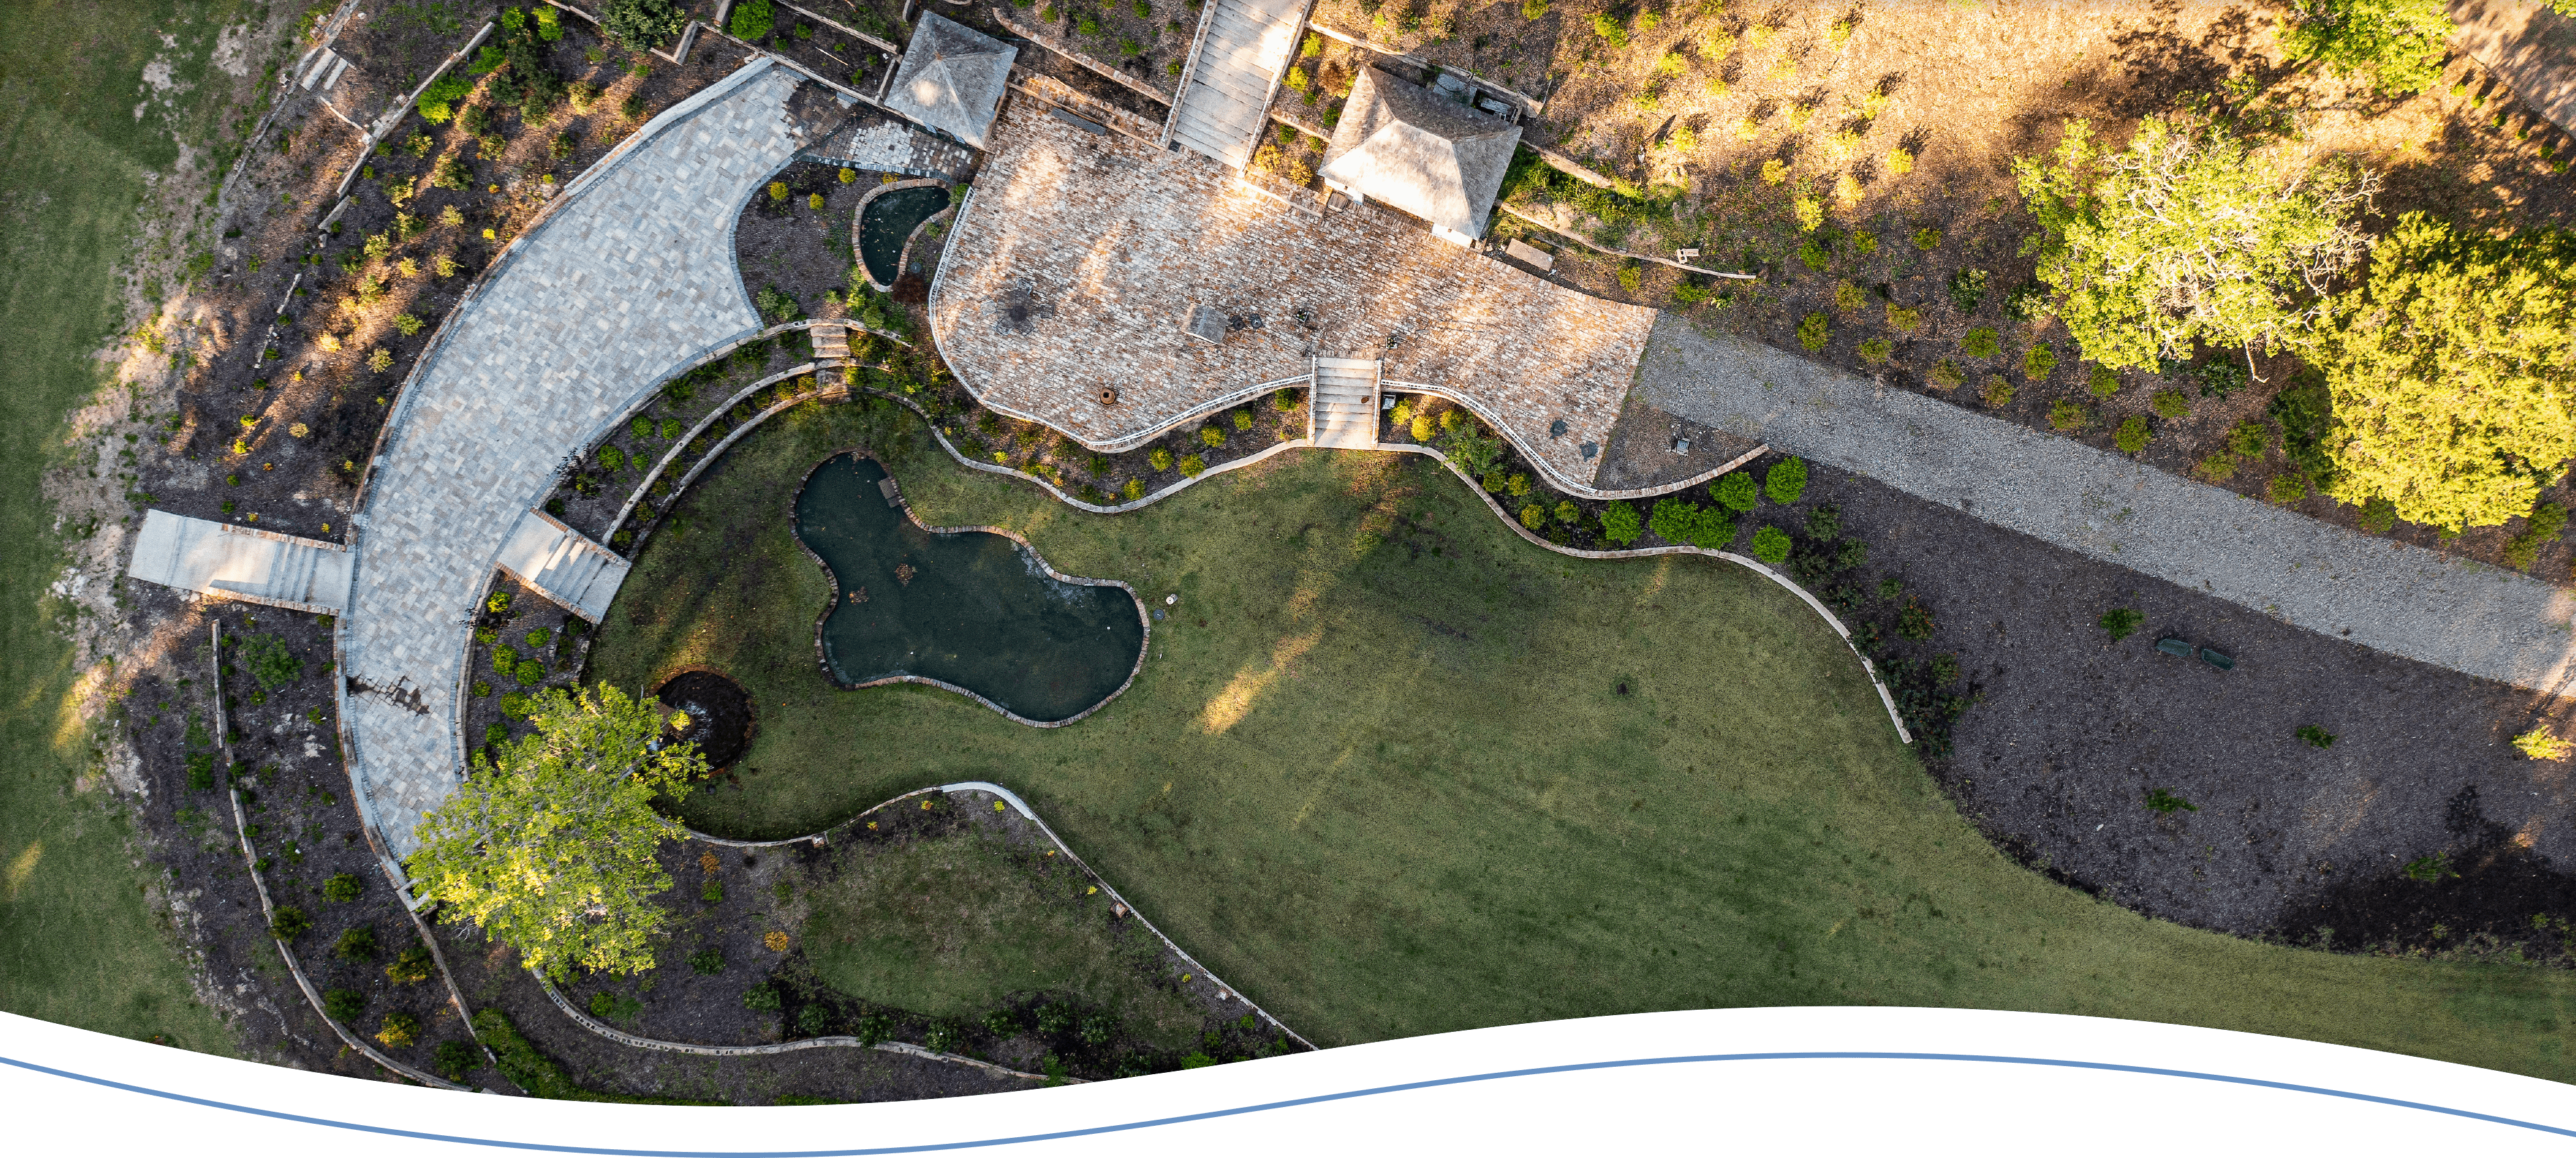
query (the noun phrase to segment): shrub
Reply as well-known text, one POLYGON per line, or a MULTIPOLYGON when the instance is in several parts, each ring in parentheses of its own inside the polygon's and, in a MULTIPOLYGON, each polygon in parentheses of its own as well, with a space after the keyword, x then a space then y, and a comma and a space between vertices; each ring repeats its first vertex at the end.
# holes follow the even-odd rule
POLYGON ((1893 350, 1892 343, 1883 338, 1873 337, 1864 340, 1858 344, 1857 353, 1864 363, 1871 366, 1885 365, 1891 358, 1893 350))
POLYGON ((421 1026, 420 1018, 405 1011, 386 1014, 379 1030, 374 1036, 375 1040, 390 1048, 400 1048, 413 1043, 421 1026))
POLYGON ((2096 363, 2089 371, 2088 386, 2091 393, 2097 398, 2108 399, 2116 395, 2121 385, 2117 372, 2096 363))
POLYGON ((407 337, 417 335, 425 326, 424 320, 410 313, 397 314, 393 322, 398 331, 407 337))
POLYGON ((1623 501, 1614 501, 1605 506, 1600 515, 1604 538, 1608 541, 1623 547, 1633 543, 1643 531, 1643 521, 1633 506, 1623 501))
POLYGON ((1902 638, 1917 642, 1928 640, 1937 629, 1937 624, 1929 610, 1917 602, 1909 601, 1899 612, 1896 623, 1896 633, 1902 638))
POLYGON ((186 759, 187 775, 189 788, 194 791, 207 791, 215 788, 214 765, 214 754, 207 752, 195 752, 188 755, 186 759))
POLYGON ((1927 373, 1927 378, 1930 383, 1943 390, 1954 390, 1965 383, 1964 375, 1954 363, 1947 359, 1942 359, 1927 373))
POLYGON ((350 1022, 362 1015, 366 1006, 366 997, 362 992, 345 989, 336 989, 325 992, 323 999, 323 1010, 326 1016, 332 1020, 342 1022, 350 1022))
POLYGON ((2026 351, 2024 362, 2024 375, 2034 382, 2045 380, 2053 370, 2058 361, 2052 349, 2047 343, 2037 343, 2026 351))
POLYGON ((2009 405, 2014 399, 2017 393, 2017 387, 2008 380, 1999 375, 1989 375, 1984 381, 1980 393, 1981 400, 1990 408, 1999 408, 2009 405))
POLYGON ((1248 432, 1254 427, 1254 419, 1249 410, 1237 410, 1231 416, 1231 421, 1235 430, 1239 432, 1248 432))
POLYGON ((2297 738, 2312 747, 2322 749, 2330 747, 2335 741, 2336 737, 2319 726, 2311 724, 2301 726, 2294 731, 2297 738))
POLYGON ((371 960, 377 952, 377 943, 373 927, 362 925, 345 931, 336 941, 332 950, 332 956, 344 960, 371 960))
POLYGON ((1676 284, 1672 292, 1672 298, 1677 304, 1688 305, 1696 305, 1704 303, 1711 298, 1712 292, 1709 288, 1694 281, 1686 278, 1676 284))
POLYGON ((266 690, 275 690, 299 680, 303 672, 303 661, 292 654, 276 635, 262 634, 243 638, 238 656, 260 687, 266 690))
POLYGON ((1763 489, 1772 502, 1785 505, 1797 502, 1801 499, 1808 480, 1808 469, 1802 458, 1791 456, 1774 465, 1766 474, 1763 489))
POLYGON ((1847 280, 1837 282, 1833 292, 1834 305, 1837 310, 1847 314, 1857 313, 1864 301, 1862 288, 1847 280))
POLYGON ((322 895, 327 902, 344 903, 356 900, 362 894, 362 881, 355 874, 339 873, 327 879, 322 887, 322 895))
POLYGON ((1212 449, 1222 447, 1226 440, 1226 432, 1219 426, 1210 424, 1202 427, 1198 432, 1198 440, 1204 445, 1212 449))
POLYGON ((789 195, 789 187, 784 181, 770 182, 766 190, 768 195, 773 202, 783 203, 789 195))
POLYGON ((435 961, 430 951, 425 946, 415 945, 401 952, 395 960, 387 965, 384 971, 389 980, 398 984, 415 984, 428 980, 434 971, 435 961))
POLYGON ((1831 260, 1830 250, 1819 238, 1810 237, 1802 242, 1797 252, 1798 259, 1812 271, 1820 272, 1826 269, 1831 260))
POLYGON ((523 720, 527 718, 533 707, 533 699, 521 692, 510 692, 502 696, 498 706, 499 711, 508 718, 523 720))
POLYGON ((1543 507, 1533 504, 1524 506, 1518 514, 1519 521, 1526 528, 1534 532, 1542 529, 1547 519, 1547 513, 1543 507))
POLYGON ((1120 492, 1123 498, 1130 503, 1144 498, 1145 488, 1142 480, 1131 478, 1123 486, 1120 492))
POLYGON ((461 1084, 475 1071, 486 1064, 486 1058, 480 1049, 470 1042, 459 1040, 450 1040, 439 1043, 434 1053, 432 1065, 441 1075, 461 1084))
POLYGON ((2280 505, 2288 505, 2307 498, 2308 488, 2303 478, 2294 472, 2285 472, 2274 476, 2266 484, 2267 496, 2271 502, 2280 505))
POLYGON ((2539 549, 2545 544, 2557 540, 2568 522, 2569 514, 2567 508, 2555 503, 2544 501, 2539 503, 2528 517, 2525 529, 2507 541, 2503 550, 2503 557, 2509 566, 2526 571, 2535 563, 2539 549))
POLYGON ((1733 539, 1737 529, 1732 520, 1720 509, 1707 508, 1675 498, 1668 497, 1657 502, 1648 518, 1648 528, 1668 542, 1710 549, 1721 547, 1733 539))
POLYGON ((2124 419, 2114 433, 2115 446, 2123 453, 2134 455, 2143 451, 2154 436, 2149 425, 2143 416, 2131 415, 2124 419))
POLYGON ((2125 608, 2114 608, 2106 612, 2097 619, 2097 626, 2108 632, 2112 641, 2117 642, 2134 633, 2144 622, 2144 615, 2135 609, 2125 608))
POLYGON ((1787 561, 1793 542, 1787 533, 1774 526, 1764 526, 1755 532, 1751 541, 1752 555, 1766 564, 1777 565, 1787 561))
POLYGON ((519 658, 516 648, 509 645, 495 645, 491 656, 496 673, 507 674, 513 669, 519 658))
POLYGON ((1914 153, 1900 146, 1891 149, 1887 156, 1887 171, 1893 176, 1904 176, 1912 171, 1916 158, 1914 153))
POLYGON ((2555 737, 2544 725, 2516 736, 2512 745, 2529 759, 2556 761, 2566 759, 2572 748, 2576 746, 2555 737))
POLYGON ((1168 448, 1157 447, 1148 454, 1148 464, 1157 472, 1170 470, 1174 462, 1174 456, 1168 448))
POLYGON ((2272 432, 2269 425, 2254 419, 2247 419, 2232 427, 2227 436, 2227 449, 2237 456, 2251 459, 2260 457, 2268 450, 2272 440, 2272 432))
POLYGON ((1916 308, 1899 306, 1891 302, 1886 305, 1886 316, 1888 324, 1899 332, 1907 334, 1915 333, 1921 325, 1920 311, 1916 308))
POLYGON ((756 40, 768 35, 774 28, 774 14, 770 0, 743 0, 732 8, 728 21, 727 31, 733 36, 747 41, 756 40))
POLYGON ((2435 852, 2408 862, 2401 869, 2403 875, 2418 882, 2433 883, 2447 877, 2460 875, 2453 870, 2450 859, 2446 852, 2435 852))
POLYGON ((1740 512, 1749 512, 1759 506, 1759 487, 1747 472, 1735 471, 1722 476, 1709 486, 1712 497, 1726 508, 1740 512))
POLYGON ((743 995, 743 1004, 745 1008, 757 1011, 774 1011, 782 1008, 783 1000, 774 986, 762 985, 746 990, 743 995))
POLYGON ((1811 195, 1800 195, 1793 200, 1793 211, 1803 231, 1814 232, 1823 225, 1823 209, 1821 200, 1811 195))
POLYGON ((2211 455, 2196 465, 2195 472, 2205 480, 2214 483, 2225 483, 2231 480, 2236 470, 2236 459, 2231 455, 2223 451, 2211 455))
POLYGON ((724 889, 721 880, 711 877, 702 882, 701 899, 707 903, 720 903, 724 898, 724 889))
POLYGON ((1176 465, 1179 472, 1186 477, 1194 478, 1206 470, 1207 466, 1204 457, 1195 453, 1182 457, 1176 465))
POLYGON ((1616 275, 1617 282, 1625 292, 1633 295, 1641 292, 1641 269, 1638 263, 1631 260, 1620 267, 1616 275))
POLYGON ((394 361, 392 353, 380 347, 371 352, 366 361, 367 369, 377 373, 383 373, 388 371, 392 368, 394 361))
POLYGON ((1798 339, 1802 347, 1811 353, 1819 351, 1828 343, 1830 336, 1828 321, 1824 313, 1810 313, 1801 322, 1797 331, 1798 339))
POLYGON ((2198 811, 2197 806, 2166 788, 2154 788, 2145 795, 2145 807, 2161 815, 2167 815, 2177 811, 2198 811))
POLYGON ((2049 414, 2049 420, 2052 427, 2060 432, 2073 432, 2082 429, 2087 423, 2089 416, 2082 405, 2070 399, 2061 399, 2052 405, 2049 414))
POLYGON ((545 676, 545 666, 539 661, 531 659, 519 662, 512 671, 513 678, 523 687, 535 687, 543 683, 545 676))
POLYGON ((693 972, 702 975, 713 975, 721 973, 724 967, 723 959, 719 949, 710 947, 691 954, 686 960, 693 972))
POLYGON ((2168 389, 2155 393, 2151 400, 2151 408, 2158 416, 2170 419, 2179 419, 2187 416, 2190 411, 2189 401, 2181 391, 2168 389))
POLYGON ((1954 275, 1949 282, 1949 293, 1954 305, 1962 315, 1974 314, 1987 291, 1988 271, 1981 269, 1963 269, 1954 275))
POLYGON ((1982 359, 1992 358, 2000 353, 2000 345, 1996 331, 1986 326, 1970 329, 1962 338, 1961 351, 1971 357, 1982 359))
POLYGON ((626 465, 627 457, 622 449, 613 445, 601 446, 597 453, 597 460, 604 469, 614 472, 620 470, 626 465))

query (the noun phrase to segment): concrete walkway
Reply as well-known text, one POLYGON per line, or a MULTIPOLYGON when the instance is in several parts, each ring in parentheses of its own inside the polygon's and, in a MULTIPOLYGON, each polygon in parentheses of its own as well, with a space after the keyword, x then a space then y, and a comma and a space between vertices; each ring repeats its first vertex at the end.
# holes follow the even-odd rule
MULTIPOLYGON (((1870 381, 1733 335, 1700 332, 1675 315, 1665 315, 1650 336, 1636 384, 1643 400, 1671 413, 1882 481, 1898 489, 2053 544, 2274 615, 2297 626, 2464 673, 2559 695, 2576 674, 2568 622, 2576 606, 2565 593, 2529 577, 2343 529, 2089 447, 1908 391, 1878 388, 1870 381)), ((2106 609, 2069 607, 2066 614, 2089 618, 2106 609)))
POLYGON ((551 489, 557 468, 701 351, 758 330, 762 322, 740 286, 731 233, 742 203, 803 144, 786 108, 799 77, 771 62, 758 61, 656 117, 614 156, 568 187, 550 216, 516 242, 445 326, 403 392, 373 469, 355 543, 358 556, 342 640, 350 766, 363 810, 398 858, 416 848, 413 827, 460 782, 456 714, 471 617, 513 526, 551 489))

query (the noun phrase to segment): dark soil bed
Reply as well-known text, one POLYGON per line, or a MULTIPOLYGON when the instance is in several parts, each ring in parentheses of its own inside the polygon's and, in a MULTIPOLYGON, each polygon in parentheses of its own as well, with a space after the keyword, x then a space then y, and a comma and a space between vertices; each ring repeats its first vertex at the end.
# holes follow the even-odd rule
POLYGON ((2304 631, 2244 608, 2073 554, 1866 480, 1816 466, 1809 489, 1872 545, 1859 587, 1889 577, 1929 609, 1981 700, 1956 726, 1954 754, 1931 765, 1967 814, 2005 850, 2040 872, 2148 914, 2219 931, 2371 951, 2504 953, 2564 962, 2576 884, 2561 867, 2576 850, 2576 827, 2567 824, 2567 765, 2523 759, 2506 741, 2541 721, 2566 730, 2566 704, 2304 631), (2170 633, 2235 656, 2233 672, 2155 652, 2153 641, 2170 633), (2139 610, 2144 626, 2116 644, 2095 620, 2114 607, 2139 610), (2314 748, 2296 733, 2310 724, 2333 736, 2332 747, 2314 748), (2189 804, 2158 813, 2147 802, 2157 789, 2189 804))

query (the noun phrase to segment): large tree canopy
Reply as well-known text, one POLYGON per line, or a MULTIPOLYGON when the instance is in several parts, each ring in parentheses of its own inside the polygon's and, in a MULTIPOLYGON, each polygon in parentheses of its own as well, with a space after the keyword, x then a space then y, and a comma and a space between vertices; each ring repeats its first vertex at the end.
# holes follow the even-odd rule
POLYGON ((2411 212, 2374 250, 2369 280, 2338 300, 2338 319, 2308 356, 2327 376, 2335 422, 2325 446, 2339 468, 2328 492, 2343 502, 2389 501, 2401 518, 2451 529, 2495 525, 2530 513, 2539 492, 2576 456, 2576 350, 2571 350, 2571 311, 2576 311, 2576 235, 2549 229, 2500 238, 2461 230, 2411 212))
POLYGON ((2319 61, 2341 73, 2369 75, 2380 92, 2392 95, 2423 91, 2439 78, 2453 24, 2443 0, 2300 0, 2284 34, 2284 44, 2294 55, 2319 61))
POLYGON ((2217 128, 2178 127, 2150 117, 2123 151, 2102 150, 2085 120, 2070 120, 2053 158, 2017 158, 2015 167, 2022 192, 2044 228, 2028 245, 2039 251, 2038 277, 2057 292, 2056 311, 2088 359, 2107 367, 2155 370, 2161 359, 2188 359, 2195 339, 2224 347, 2270 346, 2303 333, 2324 310, 2324 284, 2365 252, 2368 243, 2346 220, 2376 190, 2376 179, 2352 166, 2331 162, 2279 181, 2254 162, 2241 142, 2217 128))
POLYGON ((556 688, 537 697, 531 735, 500 744, 496 761, 475 755, 473 768, 456 794, 426 816, 417 830, 421 845, 405 864, 422 899, 454 906, 489 935, 518 949, 526 966, 562 978, 574 968, 629 974, 653 967, 650 939, 661 929, 665 914, 651 899, 673 883, 654 860, 659 843, 686 835, 686 827, 653 809, 656 796, 683 799, 707 766, 692 744, 654 747, 666 724, 658 706, 605 685, 575 695, 556 688))
POLYGON ((677 37, 689 18, 669 0, 606 0, 601 9, 600 25, 607 37, 630 50, 641 52, 677 37))

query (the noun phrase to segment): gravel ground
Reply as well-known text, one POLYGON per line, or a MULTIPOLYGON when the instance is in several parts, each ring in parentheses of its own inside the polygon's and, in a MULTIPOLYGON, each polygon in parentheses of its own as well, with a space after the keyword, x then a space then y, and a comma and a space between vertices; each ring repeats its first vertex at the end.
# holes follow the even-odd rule
POLYGON ((2567 595, 2526 576, 2326 524, 2083 445, 1860 377, 1731 335, 1704 332, 1666 313, 1650 338, 1637 381, 1642 400, 1665 411, 1871 478, 1995 525, 2270 615, 2291 625, 2474 676, 2558 695, 2576 675, 2567 595))

